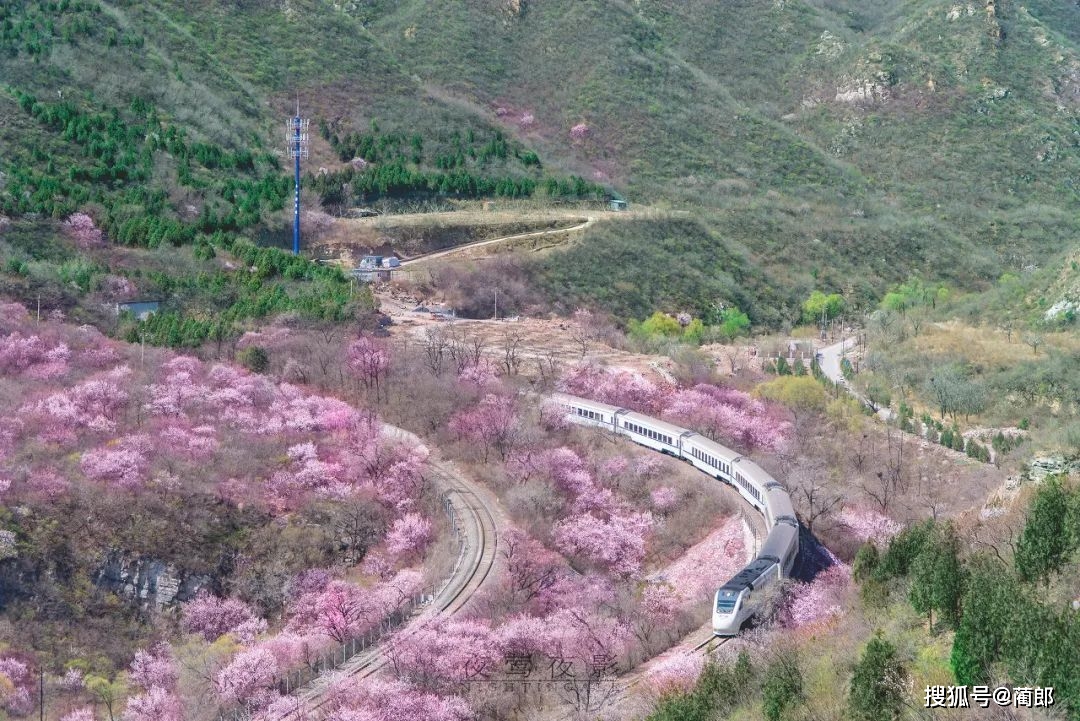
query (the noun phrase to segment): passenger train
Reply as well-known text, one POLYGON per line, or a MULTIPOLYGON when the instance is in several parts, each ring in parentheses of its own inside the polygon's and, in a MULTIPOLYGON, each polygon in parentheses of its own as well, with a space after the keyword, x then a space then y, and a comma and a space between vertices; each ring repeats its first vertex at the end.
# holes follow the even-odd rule
POLYGON ((552 399, 567 408, 569 420, 579 424, 595 426, 621 434, 642 445, 687 461, 700 470, 734 487, 744 499, 764 516, 767 535, 755 558, 717 591, 714 598, 712 618, 714 634, 732 637, 759 606, 764 590, 772 584, 789 575, 799 550, 799 527, 789 495, 783 486, 751 460, 693 431, 629 410, 557 392, 552 399))

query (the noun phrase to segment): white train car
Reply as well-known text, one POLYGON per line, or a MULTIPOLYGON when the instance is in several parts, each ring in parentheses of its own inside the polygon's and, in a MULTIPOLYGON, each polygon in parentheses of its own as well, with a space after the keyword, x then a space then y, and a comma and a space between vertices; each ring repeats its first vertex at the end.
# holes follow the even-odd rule
POLYGON ((673 456, 681 457, 681 448, 683 437, 691 432, 684 428, 638 413, 620 409, 616 414, 616 431, 627 436, 632 440, 642 445, 673 456))
POLYGON ((566 394, 558 393, 552 399, 566 407, 569 419, 576 423, 604 428, 623 435, 646 447, 684 459, 700 470, 734 487, 749 504, 763 514, 767 531, 766 538, 754 559, 715 593, 712 617, 716 635, 736 635, 742 624, 758 609, 764 591, 772 584, 789 575, 799 552, 799 526, 789 495, 783 486, 755 463, 720 444, 685 428, 632 411, 566 394))

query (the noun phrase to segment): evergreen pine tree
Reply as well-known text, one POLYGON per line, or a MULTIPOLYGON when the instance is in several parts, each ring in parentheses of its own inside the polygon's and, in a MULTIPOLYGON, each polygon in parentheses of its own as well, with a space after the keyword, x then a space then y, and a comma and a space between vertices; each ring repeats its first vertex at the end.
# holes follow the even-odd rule
POLYGON ((893 721, 899 718, 903 705, 907 672, 897 653, 895 646, 881 636, 879 632, 867 645, 855 668, 849 691, 848 702, 851 717, 857 721, 893 721))

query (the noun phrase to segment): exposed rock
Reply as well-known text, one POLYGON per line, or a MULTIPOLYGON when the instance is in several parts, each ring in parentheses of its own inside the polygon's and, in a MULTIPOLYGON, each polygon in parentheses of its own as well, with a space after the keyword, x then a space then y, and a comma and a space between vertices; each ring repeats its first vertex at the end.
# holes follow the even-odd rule
POLYGON ((210 580, 208 576, 197 574, 187 574, 179 570, 175 566, 151 559, 132 560, 119 553, 112 553, 97 575, 95 583, 122 596, 138 601, 140 605, 160 608, 171 603, 190 600, 210 580))
POLYGON ((1069 459, 1061 455, 1036 458, 1031 460, 1028 465, 1030 478, 1036 482, 1040 482, 1050 475, 1075 473, 1080 471, 1080 458, 1069 459))

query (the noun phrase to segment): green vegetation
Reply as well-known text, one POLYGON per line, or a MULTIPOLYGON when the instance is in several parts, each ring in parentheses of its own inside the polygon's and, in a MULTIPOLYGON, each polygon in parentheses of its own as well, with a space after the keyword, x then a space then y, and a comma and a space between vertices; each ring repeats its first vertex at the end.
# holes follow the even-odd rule
POLYGON ((818 323, 823 319, 832 319, 839 315, 844 309, 844 299, 839 293, 832 293, 827 295, 819 290, 814 290, 802 305, 803 317, 803 322, 810 324, 818 323))
POLYGON ((265 349, 259 346, 250 346, 241 350, 237 355, 237 361, 243 366, 256 373, 264 373, 269 366, 270 357, 265 349))
POLYGON ((710 317, 718 319, 720 325, 706 325, 701 318, 691 318, 687 313, 680 313, 676 318, 658 310, 642 322, 631 318, 628 326, 629 337, 639 346, 647 351, 652 351, 674 342, 680 342, 693 346, 722 339, 729 341, 746 333, 750 325, 749 318, 737 308, 726 308, 718 312, 710 313, 710 317))
MULTIPOLYGON (((880 604, 882 594, 905 590, 913 608, 931 619, 931 627, 956 629, 950 661, 959 684, 987 684, 1002 668, 1015 683, 1055 687, 1056 696, 1074 718, 1080 718, 1080 659, 1074 651, 1080 636, 1080 620, 1071 609, 1037 597, 1038 586, 1052 581, 1058 574, 1067 579, 1080 561, 1080 488, 1051 476, 1033 495, 1012 562, 1006 566, 999 555, 976 554, 966 557, 952 524, 929 521, 908 528, 892 540, 880 558, 871 545, 858 552, 853 575, 861 583, 863 599, 880 604)), ((875 703, 859 704, 868 711, 875 703)))
POLYGON ((906 669, 897 657, 897 651, 894 645, 879 635, 870 640, 854 670, 849 693, 850 716, 857 721, 893 721, 899 718, 905 702, 905 685, 906 669))
POLYGON ((648 721, 707 721, 729 712, 740 704, 755 696, 761 682, 759 670, 754 668, 744 651, 731 668, 723 668, 715 663, 707 664, 694 689, 688 693, 670 696, 662 700, 652 714, 648 717, 648 721))

